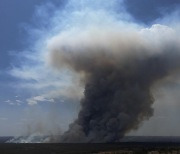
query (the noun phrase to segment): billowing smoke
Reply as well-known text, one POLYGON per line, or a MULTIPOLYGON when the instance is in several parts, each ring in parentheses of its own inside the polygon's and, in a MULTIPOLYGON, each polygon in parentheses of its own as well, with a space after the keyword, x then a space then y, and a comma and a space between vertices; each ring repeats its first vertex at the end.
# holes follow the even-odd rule
MULTIPOLYGON (((180 70, 180 44, 178 24, 175 25, 177 19, 173 19, 174 26, 167 26, 165 23, 166 16, 163 20, 164 24, 155 24, 151 26, 147 26, 134 22, 131 16, 127 13, 122 0, 68 0, 65 6, 60 9, 53 7, 48 3, 50 10, 55 10, 51 18, 49 15, 45 23, 50 23, 47 29, 36 30, 37 35, 43 34, 38 42, 35 43, 36 53, 29 53, 26 57, 34 57, 27 63, 29 67, 22 67, 20 71, 15 69, 14 74, 19 77, 34 79, 37 83, 31 83, 38 93, 38 96, 28 99, 29 105, 35 105, 38 101, 59 102, 63 97, 63 101, 76 102, 80 99, 80 109, 78 115, 74 121, 58 140, 60 142, 118 142, 121 138, 132 130, 138 129, 141 123, 153 116, 153 110, 152 105, 154 101, 153 92, 153 88, 157 86, 168 78, 178 74, 180 70), (70 91, 68 87, 74 87, 70 91)), ((46 7, 44 5, 38 12, 42 13, 46 7)))
POLYGON ((159 25, 155 25, 149 29, 126 28, 122 26, 115 26, 111 25, 110 27, 103 26, 89 27, 86 29, 73 32, 65 32, 53 38, 49 41, 50 63, 57 68, 64 68, 72 70, 79 75, 80 81, 84 86, 84 95, 81 101, 81 108, 77 119, 69 126, 69 130, 67 130, 61 138, 60 141, 65 142, 114 142, 118 141, 127 133, 133 129, 137 129, 142 121, 149 118, 153 115, 152 103, 154 102, 152 91, 152 87, 158 82, 173 74, 178 72, 180 67, 180 48, 178 43, 179 41, 174 30, 165 26, 159 25))

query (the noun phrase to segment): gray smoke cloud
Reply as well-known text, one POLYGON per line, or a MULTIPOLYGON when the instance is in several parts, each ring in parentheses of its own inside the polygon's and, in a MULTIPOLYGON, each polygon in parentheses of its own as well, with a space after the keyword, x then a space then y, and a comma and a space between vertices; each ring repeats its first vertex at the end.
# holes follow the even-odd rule
POLYGON ((155 97, 155 89, 163 88, 167 82, 178 78, 180 66, 180 41, 179 36, 180 32, 178 19, 179 11, 168 15, 154 21, 155 25, 143 25, 139 23, 126 11, 125 0, 67 0, 63 5, 55 6, 49 2, 37 7, 34 21, 40 21, 40 27, 37 29, 28 29, 29 34, 31 34, 32 44, 29 50, 22 53, 20 67, 16 67, 11 70, 12 75, 22 80, 18 86, 34 94, 25 101, 32 106, 43 102, 52 103, 53 108, 49 108, 51 114, 46 114, 37 109, 37 115, 32 112, 33 121, 27 120, 28 132, 28 141, 32 139, 34 135, 39 133, 49 137, 45 141, 41 140, 40 142, 118 142, 125 135, 139 128, 143 122, 153 116, 153 102, 158 101, 164 103, 160 96, 155 97), (56 138, 57 134, 61 136, 56 138))
POLYGON ((80 81, 84 86, 84 94, 81 100, 81 107, 77 119, 70 125, 68 130, 61 136, 60 141, 63 142, 117 142, 127 133, 132 130, 138 128, 142 121, 150 118, 153 114, 153 110, 152 105, 154 101, 152 90, 153 87, 159 82, 174 74, 178 74, 180 67, 180 49, 179 45, 178 32, 174 29, 161 25, 154 25, 150 28, 137 28, 136 26, 129 24, 123 25, 113 24, 109 26, 92 26, 81 29, 77 29, 70 31, 65 31, 52 38, 48 43, 49 56, 49 62, 52 66, 61 70, 64 69, 68 69, 79 75, 80 81))

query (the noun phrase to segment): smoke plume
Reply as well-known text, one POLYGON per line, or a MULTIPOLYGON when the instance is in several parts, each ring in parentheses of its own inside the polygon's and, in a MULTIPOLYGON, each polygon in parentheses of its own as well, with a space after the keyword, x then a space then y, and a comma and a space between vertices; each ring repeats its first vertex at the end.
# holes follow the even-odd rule
POLYGON ((35 41, 29 52, 24 52, 24 56, 21 57, 22 61, 20 68, 14 68, 11 72, 14 76, 24 80, 21 84, 35 94, 26 100, 29 105, 35 105, 42 102, 57 103, 58 106, 51 110, 53 116, 48 119, 54 123, 48 122, 44 125, 38 125, 38 129, 30 122, 31 134, 40 130, 43 134, 48 135, 45 126, 54 133, 48 141, 51 142, 59 131, 63 124, 55 119, 57 112, 54 110, 58 108, 58 115, 60 115, 65 122, 65 126, 61 133, 64 135, 59 136, 57 142, 117 142, 125 135, 131 131, 138 129, 143 121, 148 119, 153 116, 154 88, 159 86, 159 83, 163 84, 166 79, 170 80, 180 72, 180 41, 179 37, 180 31, 177 17, 173 15, 173 20, 170 15, 156 20, 155 25, 146 25, 139 23, 126 11, 125 0, 68 0, 63 2, 60 7, 55 6, 49 2, 38 7, 35 16, 39 14, 42 21, 40 23, 36 17, 34 21, 40 24, 40 29, 30 29, 29 32, 32 36, 32 42, 35 41), (80 109, 75 107, 80 99, 80 109), (73 109, 68 113, 69 105, 73 109), (66 128, 70 122, 69 129, 66 128), (68 107, 64 106, 69 103, 68 107))
POLYGON ((79 75, 81 84, 84 84, 84 95, 81 101, 81 108, 77 118, 69 127, 69 128, 60 139, 61 142, 117 142, 127 133, 133 129, 137 129, 142 121, 149 118, 153 115, 152 105, 154 101, 152 91, 152 87, 158 82, 179 71, 180 65, 180 49, 178 43, 179 41, 174 30, 166 26, 159 25, 155 25, 148 29, 141 29, 130 27, 115 26, 111 25, 110 27, 104 26, 89 27, 83 30, 68 31, 53 38, 49 41, 48 48, 50 52, 50 63, 55 67, 61 69, 65 68, 73 71, 79 75))

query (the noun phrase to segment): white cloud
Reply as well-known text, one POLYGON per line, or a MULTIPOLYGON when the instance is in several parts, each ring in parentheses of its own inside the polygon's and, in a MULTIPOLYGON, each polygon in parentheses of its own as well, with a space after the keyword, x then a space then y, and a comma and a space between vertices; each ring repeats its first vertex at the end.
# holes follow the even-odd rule
MULTIPOLYGON (((19 106, 24 102, 18 99, 15 100, 7 100, 3 102, 10 104, 8 105, 15 105, 19 106)), ((16 96, 16 98, 17 98, 17 97, 16 96)))
POLYGON ((17 103, 22 103, 22 101, 20 100, 16 100, 17 103))
POLYGON ((44 96, 34 96, 36 97, 28 98, 27 101, 28 105, 34 105, 38 103, 39 102, 52 102, 50 103, 54 102, 54 99, 50 98, 52 99, 47 98, 44 96))
POLYGON ((12 101, 10 100, 7 100, 3 102, 7 103, 10 103, 12 101))

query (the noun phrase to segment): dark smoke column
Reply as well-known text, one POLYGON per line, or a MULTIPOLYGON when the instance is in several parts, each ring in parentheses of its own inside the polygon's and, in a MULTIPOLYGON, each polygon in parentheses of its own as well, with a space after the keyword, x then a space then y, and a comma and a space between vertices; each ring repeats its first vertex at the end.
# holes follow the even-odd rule
POLYGON ((77 119, 69 126, 69 130, 64 133, 61 138, 61 142, 117 142, 128 132, 133 129, 137 129, 142 121, 149 118, 153 115, 152 105, 154 101, 152 94, 152 86, 161 80, 170 75, 179 71, 180 62, 179 61, 180 54, 178 45, 174 42, 167 43, 162 46, 157 46, 156 48, 152 48, 148 45, 141 45, 144 43, 137 37, 135 39, 133 34, 128 36, 110 33, 106 39, 100 37, 94 44, 90 41, 94 39, 91 35, 83 39, 86 41, 84 42, 80 40, 84 40, 79 38, 80 42, 75 42, 72 46, 68 41, 56 49, 52 50, 52 55, 53 65, 68 68, 82 75, 82 80, 85 87, 84 96, 81 101, 81 108, 77 119), (117 40, 117 44, 115 44, 110 40, 117 40), (84 43, 84 47, 80 45, 84 43))
POLYGON ((92 71, 86 82, 85 88, 84 97, 81 101, 82 108, 80 112, 77 120, 71 125, 70 129, 65 136, 64 141, 79 141, 79 137, 81 138, 81 136, 77 136, 78 138, 71 138, 77 131, 73 132, 75 127, 79 127, 85 136, 87 136, 84 141, 93 142, 114 142, 119 140, 126 133, 133 128, 137 128, 139 123, 146 118, 150 117, 153 112, 151 105, 153 103, 153 99, 151 95, 149 85, 145 85, 144 79, 138 78, 142 75, 137 73, 141 73, 135 70, 135 74, 123 74, 127 73, 114 66, 104 66, 104 68, 97 68, 92 71))

